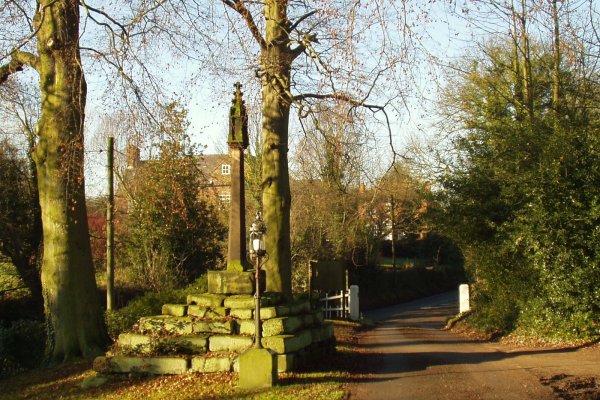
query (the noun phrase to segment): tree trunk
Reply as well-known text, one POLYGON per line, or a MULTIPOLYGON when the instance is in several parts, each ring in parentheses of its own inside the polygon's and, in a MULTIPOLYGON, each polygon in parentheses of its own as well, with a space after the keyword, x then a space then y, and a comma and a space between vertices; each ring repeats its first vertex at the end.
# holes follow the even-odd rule
POLYGON ((560 41, 559 18, 557 0, 552 0, 552 15, 554 28, 553 35, 553 75, 552 106, 554 114, 554 121, 555 129, 557 129, 559 124, 560 103, 560 72, 561 56, 560 41))
POLYGON ((108 341, 98 291, 95 283, 88 230, 83 171, 83 133, 86 87, 79 51, 79 5, 77 0, 41 0, 35 19, 37 26, 40 84, 42 99, 41 116, 36 128, 39 139, 34 155, 38 174, 38 183, 43 229, 43 242, 42 281, 46 318, 49 336, 47 354, 54 362, 81 356, 89 356, 102 352, 108 341))
POLYGON ((269 257, 265 267, 267 277, 266 290, 282 293, 286 297, 291 298, 291 259, 290 236, 290 197, 289 175, 287 159, 289 116, 291 100, 290 91, 290 73, 293 57, 289 49, 290 41, 286 29, 289 25, 287 14, 287 1, 277 0, 268 0, 265 4, 264 11, 266 19, 265 41, 266 47, 261 54, 261 65, 263 74, 262 113, 263 159, 262 169, 263 183, 263 195, 262 195, 264 219, 267 226, 266 247, 269 257))

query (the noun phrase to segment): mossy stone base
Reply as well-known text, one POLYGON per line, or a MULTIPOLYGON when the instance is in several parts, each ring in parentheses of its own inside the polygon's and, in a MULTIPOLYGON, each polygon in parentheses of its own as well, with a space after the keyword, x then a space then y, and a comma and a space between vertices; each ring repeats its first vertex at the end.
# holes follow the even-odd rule
POLYGON ((137 357, 116 356, 107 358, 113 372, 123 373, 132 372, 137 372, 157 374, 180 374, 185 373, 188 369, 188 360, 184 358, 174 357, 151 357, 145 358, 137 357))
POLYGON ((262 307, 260 311, 260 316, 261 320, 271 319, 272 318, 288 316, 291 312, 291 308, 289 306, 281 305, 280 306, 268 307, 262 307))
POLYGON ((229 315, 235 318, 240 319, 252 319, 253 317, 253 309, 231 309, 229 313, 229 315))
POLYGON ((227 372, 231 371, 232 366, 232 362, 230 358, 226 356, 217 356, 215 357, 193 357, 191 360, 191 371, 195 372, 208 373, 223 372, 227 372))
POLYGON ((163 304, 161 313, 164 315, 168 315, 180 317, 185 316, 187 313, 187 305, 179 304, 163 304))
POLYGON ((279 354, 289 353, 297 351, 309 346, 312 342, 312 335, 310 330, 303 330, 291 335, 280 335, 262 338, 262 343, 263 347, 268 348, 279 354))
POLYGON ((303 321, 302 317, 298 316, 292 316, 290 317, 273 318, 264 321, 262 325, 262 332, 264 337, 280 335, 285 334, 289 334, 293 333, 299 329, 303 326, 303 321))
POLYGON ((223 301, 227 297, 221 294, 209 293, 202 293, 204 294, 190 295, 187 296, 187 304, 192 305, 196 305, 202 307, 223 307, 223 301))
POLYGON ((229 320, 225 321, 213 320, 207 320, 203 321, 197 321, 193 322, 193 333, 207 333, 228 334, 232 334, 234 331, 234 326, 233 321, 229 320))
MULTIPOLYGON (((233 295, 228 297, 224 301, 224 307, 228 308, 237 309, 243 309, 254 310, 256 301, 253 295, 233 295)), ((269 299, 261 296, 260 301, 261 306, 267 306, 269 303, 269 299)))
POLYGON ((247 348, 253 344, 253 339, 247 336, 229 335, 216 335, 209 338, 209 350, 212 352, 239 352, 247 348))
POLYGON ((189 305, 187 309, 187 315, 200 318, 207 319, 220 319, 228 315, 229 310, 224 307, 207 307, 196 305, 189 305))
POLYGON ((160 315, 162 316, 142 317, 139 321, 138 325, 141 333, 149 332, 154 333, 160 333, 164 332, 181 335, 188 334, 192 334, 192 320, 188 317, 175 317, 167 315, 160 315))
POLYGON ((253 294, 255 289, 253 272, 249 271, 208 271, 208 292, 212 294, 245 294, 249 295, 253 294))
POLYGON ((273 353, 267 349, 262 349, 252 348, 241 354, 239 358, 239 387, 245 389, 255 389, 272 387, 276 383, 277 377, 277 359, 273 353))

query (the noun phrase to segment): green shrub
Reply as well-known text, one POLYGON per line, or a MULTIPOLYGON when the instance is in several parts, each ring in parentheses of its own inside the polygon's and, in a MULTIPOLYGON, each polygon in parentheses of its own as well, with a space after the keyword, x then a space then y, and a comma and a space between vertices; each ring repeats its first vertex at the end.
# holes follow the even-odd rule
POLYGON ((39 365, 43 359, 46 339, 44 322, 28 320, 19 320, 9 323, 0 323, 0 378, 14 375, 27 369, 33 368, 39 365))
POLYGON ((169 303, 184 303, 188 294, 206 293, 207 289, 207 276, 204 274, 185 288, 179 289, 165 290, 157 292, 147 292, 142 296, 132 300, 123 308, 106 312, 106 321, 109 334, 114 339, 121 333, 129 330, 141 317, 146 316, 157 315, 161 313, 162 305, 169 303))

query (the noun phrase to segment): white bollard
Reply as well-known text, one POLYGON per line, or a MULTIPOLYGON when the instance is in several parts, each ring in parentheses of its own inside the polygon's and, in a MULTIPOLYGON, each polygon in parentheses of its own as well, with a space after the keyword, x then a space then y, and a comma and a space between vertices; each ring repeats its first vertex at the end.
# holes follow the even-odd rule
POLYGON ((356 321, 360 319, 359 302, 359 287, 356 285, 351 285, 349 289, 349 313, 350 319, 356 321))
POLYGON ((470 302, 469 285, 467 284, 462 284, 460 285, 459 286, 459 313, 463 313, 469 311, 470 309, 470 302))

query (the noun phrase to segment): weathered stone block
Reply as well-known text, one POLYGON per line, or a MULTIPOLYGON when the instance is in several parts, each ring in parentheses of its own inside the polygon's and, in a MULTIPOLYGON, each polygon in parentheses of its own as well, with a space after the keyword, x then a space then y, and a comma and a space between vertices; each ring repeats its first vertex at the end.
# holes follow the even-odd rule
POLYGON ((271 349, 277 353, 280 354, 295 352, 310 345, 312 341, 312 335, 310 330, 303 330, 291 335, 281 335, 268 337, 264 337, 262 340, 263 347, 271 349))
MULTIPOLYGON (((224 301, 224 306, 228 308, 245 309, 249 309, 251 310, 255 308, 255 299, 253 295, 234 295, 227 297, 224 301)), ((269 299, 261 297, 260 302, 261 306, 268 306, 269 299)))
POLYGON ((310 301, 308 300, 302 300, 291 304, 290 306, 291 310, 291 314, 295 315, 300 314, 307 313, 311 311, 310 306, 310 301))
POLYGON ((254 348, 246 351, 239 356, 239 387, 245 389, 271 388, 277 379, 277 359, 271 351, 267 349, 258 349, 254 348))
POLYGON ((252 338, 247 336, 229 335, 216 335, 209 338, 209 350, 212 352, 240 352, 251 346, 253 342, 252 338))
POLYGON ((289 372, 295 369, 295 353, 288 353, 286 354, 278 354, 276 355, 277 359, 277 364, 278 372, 289 372))
POLYGON ((148 336, 140 334, 130 333, 123 333, 118 336, 117 343, 119 347, 138 352, 143 353, 149 352, 151 348, 152 338, 148 336))
POLYGON ((279 317, 288 316, 291 310, 289 306, 281 305, 282 306, 267 307, 261 308, 260 313, 260 317, 262 320, 274 318, 279 317))
POLYGON ((274 318, 267 320, 262 323, 262 332, 265 337, 269 336, 273 336, 292 333, 296 331, 302 327, 303 323, 302 317, 296 316, 292 316, 288 317, 274 318))
POLYGON ((206 318, 210 319, 211 318, 220 319, 223 317, 228 315, 229 310, 224 307, 207 307, 196 305, 189 305, 187 311, 188 316, 198 317, 199 318, 206 318))
POLYGON ((206 373, 221 372, 227 372, 231 371, 232 365, 231 359, 227 356, 223 356, 221 357, 218 356, 214 357, 193 357, 191 360, 191 371, 196 372, 206 373))
POLYGON ((205 353, 208 349, 208 341, 209 335, 205 334, 198 334, 196 335, 187 335, 175 337, 161 339, 161 343, 171 343, 187 354, 198 354, 205 353))
POLYGON ((187 311, 187 305, 177 304, 164 304, 162 307, 162 314, 164 315, 168 315, 180 317, 185 316, 187 311))
POLYGON ((327 348, 324 350, 329 351, 328 347, 335 347, 335 339, 332 324, 327 324, 310 329, 312 337, 313 344, 317 345, 321 348, 327 348))
POLYGON ((242 319, 251 319, 253 316, 253 309, 232 309, 229 311, 229 315, 235 318, 242 319))
POLYGON ((226 334, 230 334, 234 332, 234 326, 233 321, 227 320, 229 321, 208 320, 203 321, 197 321, 193 322, 193 333, 209 333, 226 334))
POLYGON ((226 296, 218 294, 204 293, 205 294, 189 295, 187 297, 187 303, 190 305, 194 304, 203 307, 223 307, 223 302, 226 296))
POLYGON ((303 325, 305 328, 309 328, 313 326, 315 324, 315 320, 313 314, 303 314, 302 317, 303 325))
POLYGON ((140 318, 138 325, 141 332, 146 333, 150 332, 155 333, 159 333, 164 332, 183 335, 184 334, 192 334, 192 320, 188 317, 175 317, 167 315, 163 315, 159 316, 145 317, 140 318))
POLYGON ((116 356, 108 359, 113 372, 121 373, 132 372, 143 372, 155 374, 181 374, 186 372, 189 367, 189 360, 184 358, 172 357, 148 357, 150 358, 134 357, 116 356))
POLYGON ((253 294, 255 289, 254 282, 254 274, 249 271, 240 272, 236 271, 208 271, 208 291, 212 294, 253 294))
POLYGON ((240 335, 244 335, 253 336, 255 333, 255 321, 253 320, 238 320, 237 322, 238 328, 237 330, 240 335))

